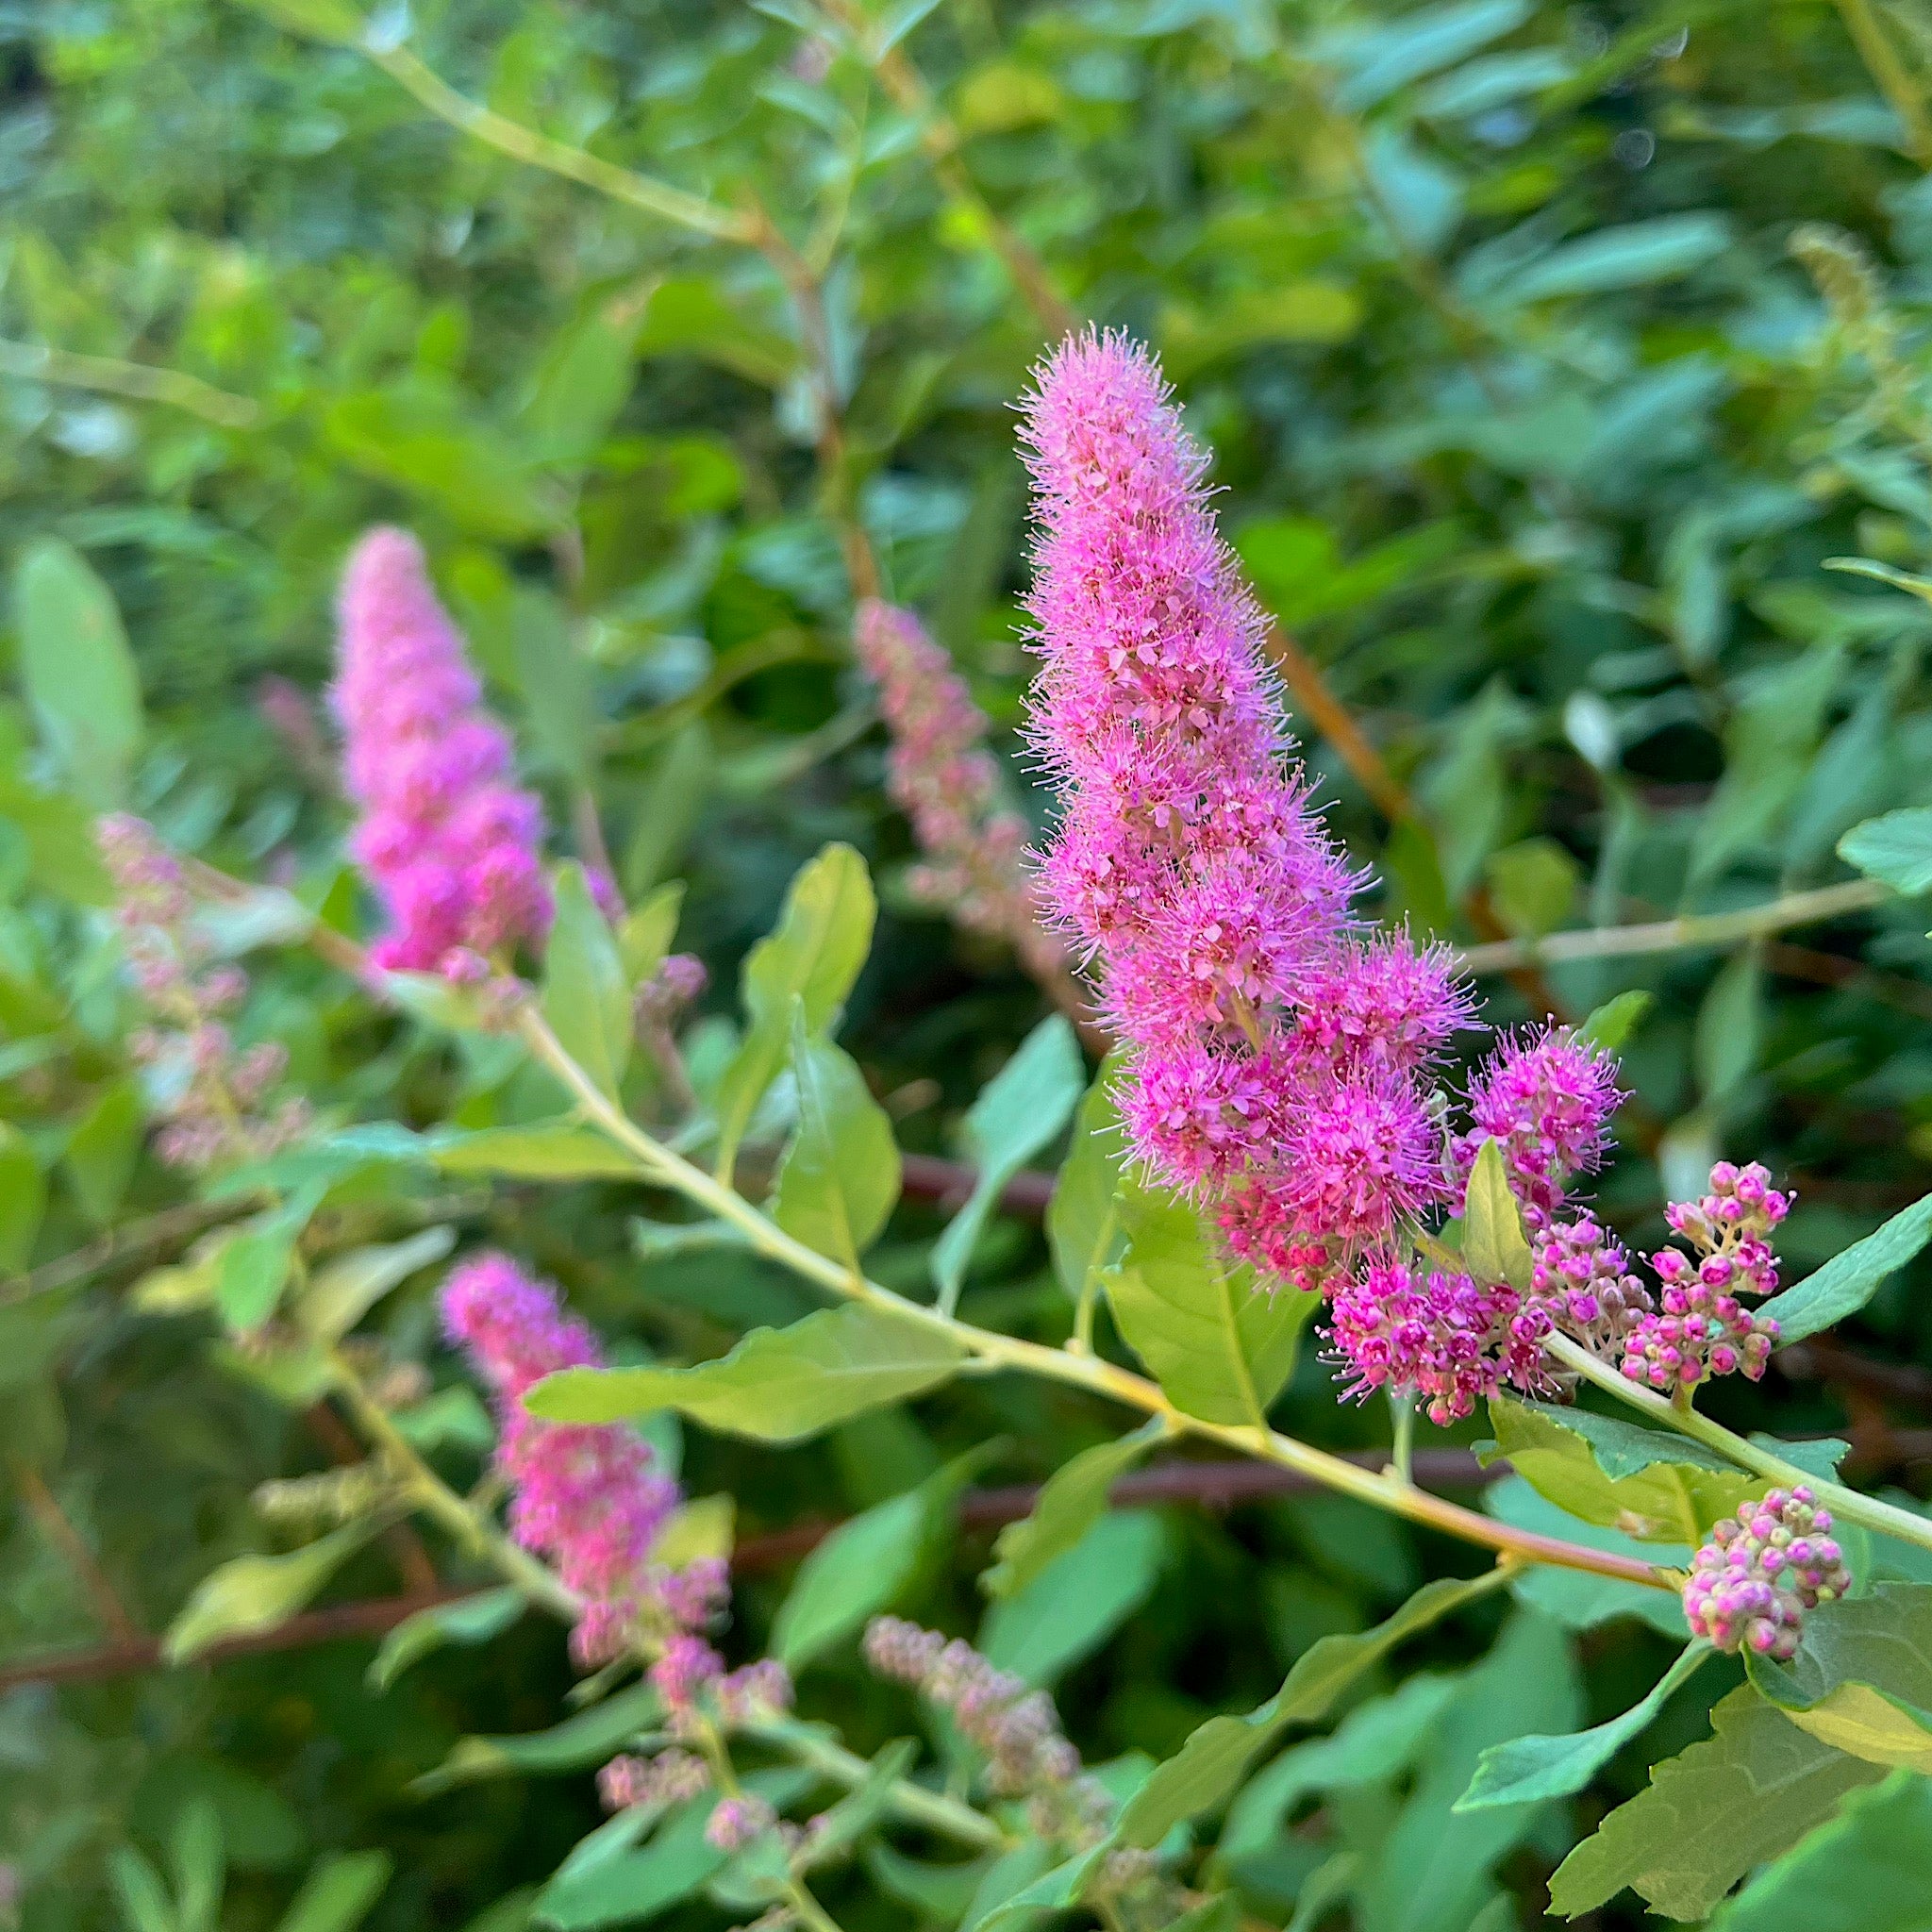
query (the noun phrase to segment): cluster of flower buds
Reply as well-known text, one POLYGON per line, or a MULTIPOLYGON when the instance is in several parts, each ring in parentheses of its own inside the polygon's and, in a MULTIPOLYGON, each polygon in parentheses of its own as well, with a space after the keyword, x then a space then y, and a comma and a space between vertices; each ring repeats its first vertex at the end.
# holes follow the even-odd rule
POLYGON ((1628 1252, 1588 1213, 1553 1224, 1536 1249, 1531 1288, 1558 1325, 1597 1353, 1619 1347, 1631 1329, 1656 1307, 1653 1296, 1630 1268, 1628 1252))
POLYGON ((708 1789, 711 1780, 708 1766, 701 1757, 674 1745, 648 1757, 625 1754, 607 1762, 598 1774, 599 1792, 606 1808, 614 1811, 632 1808, 662 1809, 691 1800, 708 1789))
POLYGON ((373 1462, 365 1461, 291 1478, 269 1480, 258 1486, 251 1498, 254 1507, 266 1523, 312 1534, 365 1517, 390 1499, 394 1489, 391 1479, 373 1462))
POLYGON ((892 1616, 880 1616, 869 1624, 863 1643, 866 1661, 876 1674, 910 1686, 952 1716, 961 1734, 987 1757, 989 1788, 997 1794, 1029 1797, 1034 1826, 1044 1835, 1078 1838, 1098 1831, 1111 1804, 1102 1790, 1083 1773, 1078 1752, 1061 1733, 1052 1698, 995 1665, 969 1644, 892 1616))
POLYGON ((661 960, 653 975, 637 989, 634 998, 637 1022, 641 1030, 668 1027, 706 991, 708 975, 703 961, 690 954, 671 954, 661 960))
POLYGON ((1745 1649, 1781 1660, 1789 1659, 1800 1646, 1803 1612, 1844 1594, 1852 1580, 1839 1545, 1829 1533, 1833 1525, 1829 1512, 1817 1507, 1810 1488, 1775 1489, 1736 1519, 1721 1521, 1697 1554, 1682 1597, 1690 1630, 1727 1653, 1745 1649))
POLYGON ((171 1166, 201 1171, 226 1162, 261 1158, 299 1139, 310 1123, 307 1104, 292 1097, 268 1108, 268 1096, 286 1070, 287 1050, 272 1041, 241 1050, 221 1017, 242 1004, 248 980, 239 966, 212 961, 212 947, 193 921, 194 905, 180 861, 142 819, 114 813, 96 823, 96 841, 118 891, 117 919, 135 988, 158 1023, 135 1031, 129 1049, 145 1071, 150 1100, 163 1120, 154 1141, 157 1156, 171 1166))
POLYGON ((1334 1294, 1330 1333, 1352 1378, 1348 1391, 1359 1397, 1384 1385, 1422 1396, 1431 1420, 1441 1425, 1472 1414, 1476 1400, 1492 1395, 1506 1383, 1533 1392, 1547 1384, 1541 1349, 1552 1324, 1545 1307, 1504 1284, 1480 1284, 1468 1274, 1431 1271, 1425 1275, 1397 1261, 1370 1268, 1338 1286, 1334 1294))
POLYGON ((776 1812, 768 1801, 753 1792, 722 1798, 711 1811, 705 1827, 705 1838, 715 1849, 727 1854, 738 1854, 764 1833, 779 1825, 776 1812))
POLYGON ((1693 1386, 1712 1376, 1740 1372, 1753 1380, 1762 1376, 1779 1332, 1774 1319, 1744 1309, 1738 1295, 1774 1293, 1780 1278, 1769 1234, 1788 1214, 1791 1196, 1771 1187, 1768 1170, 1755 1162, 1742 1169, 1722 1160, 1712 1168, 1708 1192, 1696 1204, 1672 1203, 1665 1212, 1672 1227, 1697 1250, 1694 1258, 1674 1248, 1663 1248, 1649 1258, 1660 1283, 1659 1308, 1635 1324, 1624 1338, 1623 1374, 1662 1392, 1693 1386))

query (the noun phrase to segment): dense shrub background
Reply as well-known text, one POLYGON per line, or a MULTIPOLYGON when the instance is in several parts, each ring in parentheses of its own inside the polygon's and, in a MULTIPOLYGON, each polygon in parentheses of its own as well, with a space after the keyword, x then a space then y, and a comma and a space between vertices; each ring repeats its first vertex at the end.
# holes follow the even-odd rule
MULTIPOLYGON (((869 68, 788 4, 385 7, 376 31, 513 122, 738 207, 755 195, 822 270, 845 448, 829 472, 816 459, 798 315, 766 261, 509 158, 438 123, 366 57, 213 0, 42 0, 0 11, 0 549, 63 538, 112 586, 139 660, 148 724, 130 798, 178 846, 359 920, 325 758, 305 764, 260 703, 275 678, 315 698, 329 675, 331 584, 352 537, 377 518, 418 529, 561 826, 592 797, 625 890, 687 877, 683 940, 711 963, 716 1011, 796 865, 829 837, 858 844, 884 882, 890 915, 844 1034, 913 1148, 951 1153, 959 1111, 1043 1008, 1010 963, 891 893, 908 835, 881 795, 882 742, 846 644, 851 595, 834 512, 854 504, 894 596, 922 608, 1004 727, 1019 715, 1022 486, 1009 407, 1047 333, 869 68), (129 362, 198 378, 186 406, 119 395, 129 362), (37 346, 90 361, 34 376, 37 346)), ((1216 452, 1224 514, 1265 601, 1326 673, 1414 804, 1394 824, 1324 739, 1307 746, 1336 824, 1386 880, 1386 911, 1458 941, 1742 907, 1845 876, 1832 845, 1856 820, 1926 797, 1932 766, 1924 601, 1823 568, 1850 554, 1916 572, 1932 553, 1919 354, 1932 242, 1924 124, 1886 104, 1838 9, 1807 0, 1571 7, 1492 0, 1433 9, 1253 0, 960 1, 894 13, 987 204, 1036 250, 1071 310, 1149 338, 1216 452), (1835 319, 1790 243, 1820 223, 1857 239, 1889 293, 1874 309, 1840 254, 1835 319)), ((142 1149, 96 876, 54 805, 33 715, 10 683, 0 721, 0 1241, 26 1282, 0 1290, 0 1651, 18 1658, 112 1637, 46 1506, 74 1526, 139 1624, 158 1630, 216 1560, 268 1542, 249 1493, 330 1449, 201 1323, 138 1311, 119 1291, 187 1239, 141 1245, 182 1194, 142 1149)), ((110 1924, 109 1849, 160 1846, 188 1797, 214 1798, 233 1868, 224 1924, 270 1924, 318 1852, 380 1845, 397 1868, 371 1924, 501 1927, 598 1814, 586 1776, 411 1788, 463 1736, 548 1725, 571 1679, 559 1635, 531 1620, 486 1650, 439 1655, 377 1696, 365 1638, 193 1668, 11 1687, 0 1700, 0 1910, 37 1929, 110 1924)), ((1639 1097, 1605 1202, 1642 1239, 1660 1189, 1720 1151, 1772 1160, 1800 1190, 1786 1252, 1802 1271, 1924 1190, 1932 1146, 1932 995, 1921 907, 1890 908, 1753 947, 1589 962, 1548 974, 1573 1012, 1635 986, 1657 995, 1625 1057, 1639 1097)), ((1070 1730, 1091 1752, 1170 1749, 1207 1710, 1264 1697, 1309 1638, 1386 1611, 1445 1553, 1348 1504, 1300 1498, 1216 1514, 1164 1510, 1140 1607, 1060 1688, 1070 1730)), ((368 1200, 372 1229, 439 1217, 523 1248, 613 1338, 693 1355, 807 1305, 789 1283, 726 1252, 645 1259, 624 1189, 368 1200)), ((1034 1480, 1107 1426, 1075 1398, 991 1381, 847 1429, 786 1457, 692 1436, 689 1483, 738 1494, 741 1534, 841 1513, 898 1491, 958 1446, 1000 1437, 991 1481, 1034 1480)), ((300 1082, 332 1117, 513 1119, 521 1103, 295 955, 261 968, 243 1031, 287 1042, 300 1082)), ((1932 1328, 1907 1276, 1882 1294, 1836 1355, 1716 1404, 1728 1422, 1851 1433, 1866 1481, 1922 1475, 1932 1328)), ((1035 1229, 1004 1222, 971 1291, 989 1319, 1064 1330, 1035 1229)), ((1602 1807, 1589 1799, 1479 1853, 1532 1924, 1545 1874, 1602 1807)), ((1586 1639, 1574 1694, 1605 1716, 1653 1680, 1662 1646, 1622 1625, 1586 1639)), ((1383 1413, 1339 1409, 1312 1351, 1289 1404, 1296 1430, 1332 1445, 1383 1441, 1383 1413)), ((1450 1834, 1457 1775, 1363 1797, 1359 1830, 1450 1834)), ((810 1679, 805 1700, 874 1742, 904 1717, 845 1665, 810 1679)), ((920 1614, 970 1629, 982 1535, 922 1585, 920 1614)), ((396 1303, 389 1332, 448 1383, 424 1280, 396 1303)), ((880 1269, 915 1280, 938 1218, 904 1208, 880 1269)), ((1877 20, 1909 92, 1927 22, 1907 0, 1877 20)), ((342 1575, 342 1600, 397 1590, 396 1557, 377 1542, 342 1575)), ((1484 1700, 1556 1694, 1536 1672, 1491 1673, 1484 1700)), ((769 1615, 783 1572, 745 1580, 744 1631, 769 1615)), ((466 1472, 479 1446, 459 1424, 439 1455, 466 1472)), ((1391 1896, 1374 1927, 1439 1923, 1391 1896)), ((1697 1735, 1706 1696, 1664 1721, 1697 1735)), ((1528 1010, 1497 980, 1494 1018, 1528 1010)))

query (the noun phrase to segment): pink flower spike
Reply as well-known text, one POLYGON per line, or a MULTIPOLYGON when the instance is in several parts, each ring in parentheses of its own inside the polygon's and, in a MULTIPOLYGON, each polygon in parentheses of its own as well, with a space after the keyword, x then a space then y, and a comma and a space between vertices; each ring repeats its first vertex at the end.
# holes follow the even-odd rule
POLYGON ((1532 1234, 1541 1232, 1563 1202, 1571 1180, 1596 1172, 1607 1146, 1607 1123, 1624 1097, 1616 1082, 1616 1061, 1563 1027, 1552 1026, 1504 1041, 1471 1087, 1470 1108, 1474 1128, 1460 1149, 1465 1166, 1472 1162, 1483 1138, 1496 1140, 1532 1234))
POLYGON ((363 812, 349 847, 381 900, 391 928, 371 951, 378 967, 438 972, 452 954, 489 955, 545 932, 552 911, 540 860, 543 816, 536 797, 510 783, 511 744, 504 729, 481 707, 479 686, 459 635, 434 595, 420 544, 403 530, 380 526, 364 535, 348 560, 340 599, 339 675, 330 697, 344 736, 344 789, 363 812))

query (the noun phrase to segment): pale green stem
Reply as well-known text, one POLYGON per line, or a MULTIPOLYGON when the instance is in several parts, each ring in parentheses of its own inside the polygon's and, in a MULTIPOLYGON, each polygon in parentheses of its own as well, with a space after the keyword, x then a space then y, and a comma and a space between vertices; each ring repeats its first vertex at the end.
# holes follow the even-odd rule
POLYGON ((1822 922, 1874 907, 1893 895, 1890 888, 1874 880, 1857 880, 1799 892, 1729 913, 1688 916, 1646 924, 1560 932, 1537 940, 1514 940, 1463 949, 1459 961, 1468 972, 1482 974, 1584 959, 1644 955, 1702 948, 1721 948, 1801 924, 1822 922))
MULTIPOLYGON (((905 1823, 925 1826, 964 1845, 989 1850, 1003 1849, 1009 1841, 995 1823, 972 1807, 903 1778, 889 1787, 888 1808, 905 1823)), ((822 1774, 829 1780, 854 1790, 864 1784, 872 1770, 868 1761, 798 1720, 779 1719, 745 1726, 744 1736, 781 1749, 797 1763, 822 1774)))
POLYGON ((1322 1485, 1507 1556, 1666 1589, 1672 1587, 1647 1563, 1513 1527, 1432 1494, 1391 1472, 1374 1473, 1264 1426, 1212 1424, 1175 1408, 1157 1384, 1099 1357, 1024 1341, 951 1319, 931 1307, 907 1300, 791 1237, 739 1194, 656 1141, 624 1114, 568 1054, 533 1006, 524 1007, 517 1026, 534 1054, 570 1091, 588 1118, 636 1158, 643 1176, 682 1195, 718 1219, 741 1228, 753 1247, 808 1281, 914 1324, 941 1333, 985 1364, 1016 1370, 1080 1387, 1165 1421, 1173 1428, 1294 1471, 1322 1485))
POLYGON ((1815 1474, 1722 1426, 1691 1407, 1683 1407, 1623 1375, 1566 1336, 1553 1335, 1544 1343, 1550 1354, 1583 1377, 1665 1426, 1701 1441, 1747 1470, 1781 1486, 1805 1485, 1840 1518, 1932 1550, 1932 1521, 1815 1474))
POLYGON ((1389 1392, 1392 1420, 1391 1467, 1404 1481, 1412 1481, 1415 1407, 1412 1391, 1391 1387, 1389 1392))
POLYGON ((400 1476, 409 1499, 450 1532, 462 1546, 490 1564, 531 1600, 568 1622, 575 1622, 582 1607, 581 1600, 543 1565, 496 1529, 480 1511, 446 1486, 396 1427, 384 1407, 370 1395, 350 1365, 338 1354, 332 1358, 336 1390, 363 1431, 400 1476))
POLYGON ((242 429, 255 425, 262 415, 258 405, 248 398, 231 394, 185 373, 122 359, 84 355, 36 344, 0 339, 0 375, 173 406, 226 428, 242 429))
POLYGON ((759 228, 755 219, 551 139, 494 112, 454 90, 406 47, 366 48, 362 51, 437 117, 518 160, 580 183, 616 200, 715 239, 751 244, 758 239, 759 228))
POLYGON ((1920 88, 1909 74, 1868 0, 1837 0, 1838 8, 1867 69, 1901 122, 1911 157, 1923 166, 1932 166, 1932 131, 1920 88))

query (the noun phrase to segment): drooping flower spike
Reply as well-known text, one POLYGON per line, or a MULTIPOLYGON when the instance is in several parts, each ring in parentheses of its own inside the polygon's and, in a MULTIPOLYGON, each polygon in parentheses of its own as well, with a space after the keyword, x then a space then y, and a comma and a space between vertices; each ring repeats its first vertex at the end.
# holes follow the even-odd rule
POLYGON ((371 951, 375 965, 397 970, 460 971, 473 956, 487 956, 544 933, 552 911, 541 862, 542 814, 538 799, 511 783, 512 748, 506 731, 480 705, 480 688, 459 635, 435 596, 420 544, 404 530, 380 526, 364 535, 348 560, 340 599, 339 673, 331 696, 344 736, 344 789, 362 813, 349 848, 381 900, 390 928, 371 951))

